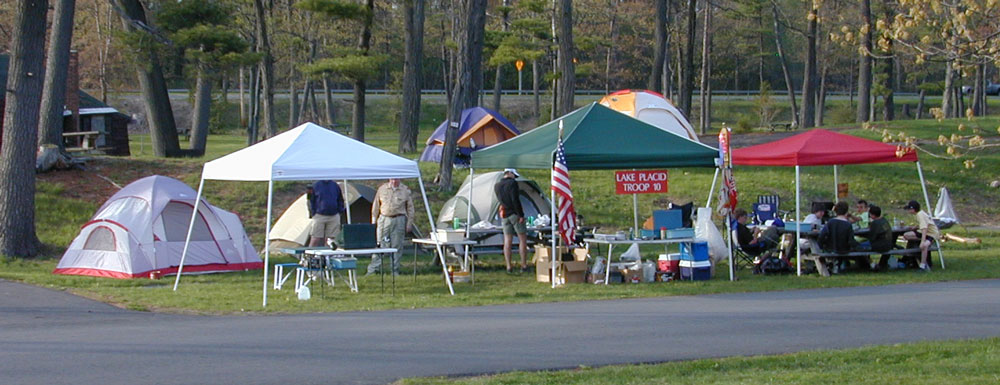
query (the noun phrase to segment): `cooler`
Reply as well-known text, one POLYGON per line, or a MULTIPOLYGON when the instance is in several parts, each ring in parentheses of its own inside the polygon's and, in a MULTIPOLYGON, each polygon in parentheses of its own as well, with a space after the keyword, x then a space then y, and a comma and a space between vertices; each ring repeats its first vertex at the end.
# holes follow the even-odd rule
POLYGON ((683 227, 682 211, 678 209, 673 209, 669 210, 653 210, 653 229, 658 232, 660 228, 664 227, 669 230, 683 227))
POLYGON ((333 258, 328 258, 328 266, 334 269, 340 270, 341 269, 356 269, 357 263, 357 259, 353 257, 337 257, 333 258))
POLYGON ((697 242, 687 243, 681 243, 680 246, 682 260, 693 261, 697 262, 708 261, 709 257, 707 241, 698 241, 697 242))
POLYGON ((679 270, 679 264, 681 257, 681 253, 674 253, 670 254, 661 254, 658 259, 658 270, 662 272, 677 273, 679 270))
POLYGON ((711 263, 708 261, 692 261, 682 260, 679 262, 680 274, 680 279, 685 280, 695 280, 693 281, 709 280, 711 275, 711 263))
POLYGON ((666 230, 666 235, 668 239, 691 238, 695 237, 695 232, 693 228, 677 228, 675 229, 670 229, 666 230))

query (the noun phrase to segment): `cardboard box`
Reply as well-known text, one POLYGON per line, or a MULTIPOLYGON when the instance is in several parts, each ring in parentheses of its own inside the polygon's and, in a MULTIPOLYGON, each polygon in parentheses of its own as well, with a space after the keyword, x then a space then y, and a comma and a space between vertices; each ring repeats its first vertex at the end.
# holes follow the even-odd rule
POLYGON ((621 271, 625 283, 637 283, 642 282, 643 271, 641 267, 637 269, 636 268, 630 269, 624 269, 621 271))
MULTIPOLYGON (((586 273, 588 266, 586 261, 569 261, 567 262, 556 262, 557 282, 564 283, 582 283, 586 282, 586 273)), ((551 261, 538 261, 536 264, 536 281, 550 283, 551 281, 551 261)))
MULTIPOLYGON (((571 253, 570 248, 565 246, 559 246, 559 251, 563 261, 586 261, 588 256, 586 248, 573 248, 571 253), (572 257, 568 257, 567 255, 572 255, 572 257)), ((546 247, 535 245, 535 253, 532 259, 532 261, 536 263, 544 261, 551 261, 550 257, 551 255, 551 247, 546 247)))

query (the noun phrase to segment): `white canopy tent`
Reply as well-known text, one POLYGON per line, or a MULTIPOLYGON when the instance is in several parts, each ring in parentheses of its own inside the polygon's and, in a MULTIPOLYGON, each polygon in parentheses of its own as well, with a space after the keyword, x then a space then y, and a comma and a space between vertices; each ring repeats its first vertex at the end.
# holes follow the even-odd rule
MULTIPOLYGON (((204 164, 197 194, 195 212, 202 193, 205 180, 256 181, 268 181, 267 217, 265 235, 270 233, 272 209, 273 181, 314 180, 356 180, 417 178, 432 231, 437 232, 427 199, 419 168, 415 162, 339 134, 312 123, 306 123, 293 129, 261 142, 204 164)), ((269 251, 266 243, 263 248, 265 252, 263 288, 263 306, 267 306, 269 251)), ((184 266, 184 261, 191 235, 190 225, 174 287, 176 291, 184 266)), ((454 290, 447 276, 447 271, 443 269, 445 282, 453 296, 454 290)), ((446 264, 442 257, 441 267, 446 270, 446 264)))

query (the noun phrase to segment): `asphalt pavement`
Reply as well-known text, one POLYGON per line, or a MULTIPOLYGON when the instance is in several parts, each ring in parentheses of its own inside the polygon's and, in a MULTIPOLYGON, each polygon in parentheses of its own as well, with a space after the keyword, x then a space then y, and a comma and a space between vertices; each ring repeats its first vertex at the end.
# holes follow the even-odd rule
POLYGON ((560 303, 273 316, 196 316, 129 311, 62 292, 0 280, 0 383, 9 384, 381 384, 408 377, 494 373, 515 370, 535 370, 782 353, 920 341, 1000 336, 1000 279, 904 285, 560 303))

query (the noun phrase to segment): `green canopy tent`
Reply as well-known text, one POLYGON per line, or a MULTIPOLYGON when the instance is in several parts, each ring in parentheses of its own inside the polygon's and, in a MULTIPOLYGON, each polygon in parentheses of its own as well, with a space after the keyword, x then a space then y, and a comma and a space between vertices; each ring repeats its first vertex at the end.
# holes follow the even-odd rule
MULTIPOLYGON (((686 167, 716 167, 719 153, 716 149, 666 131, 596 103, 592 103, 557 119, 518 136, 472 154, 470 173, 477 168, 500 169, 504 168, 551 169, 561 125, 563 132, 563 143, 567 164, 570 170, 671 168, 686 167)), ((552 223, 555 234, 555 194, 550 192, 553 210, 552 223)), ((636 228, 638 228, 637 209, 637 197, 633 198, 636 228)), ((556 237, 553 237, 553 251, 555 242, 556 237)))

